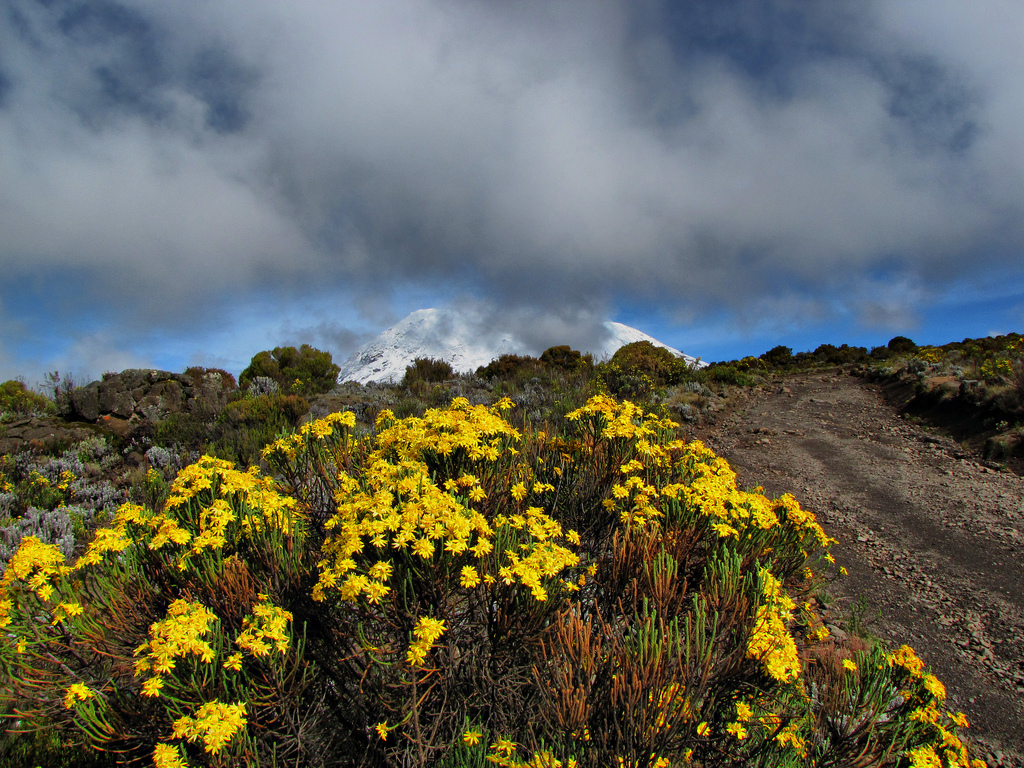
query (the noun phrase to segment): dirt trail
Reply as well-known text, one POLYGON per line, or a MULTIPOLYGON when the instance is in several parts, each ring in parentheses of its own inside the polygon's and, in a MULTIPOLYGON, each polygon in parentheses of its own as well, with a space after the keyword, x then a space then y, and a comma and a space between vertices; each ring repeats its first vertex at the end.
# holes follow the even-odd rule
POLYGON ((967 713, 971 733, 991 765, 1024 766, 1024 478, 980 464, 953 440, 899 417, 874 385, 849 375, 819 375, 789 378, 750 398, 697 434, 735 467, 742 487, 762 485, 770 496, 791 492, 816 515, 828 534, 839 540, 832 554, 850 573, 828 588, 833 614, 848 613, 862 595, 868 604, 860 611, 869 632, 893 646, 910 644, 948 687, 949 708, 967 713))

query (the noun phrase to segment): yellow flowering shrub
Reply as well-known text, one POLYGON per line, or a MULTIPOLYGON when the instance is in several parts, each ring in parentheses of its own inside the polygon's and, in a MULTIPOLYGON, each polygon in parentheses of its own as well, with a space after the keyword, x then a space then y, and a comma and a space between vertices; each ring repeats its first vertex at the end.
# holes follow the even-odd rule
POLYGON ((205 751, 209 753, 220 752, 236 733, 246 725, 246 703, 225 704, 214 700, 202 705, 193 716, 183 716, 174 722, 173 731, 174 738, 185 739, 190 742, 202 741, 205 751))
POLYGON ((382 411, 373 434, 357 437, 351 412, 312 420, 265 447, 263 472, 205 456, 179 473, 162 508, 125 503, 72 565, 39 540, 25 539, 0 582, 0 669, 24 719, 161 768, 258 764, 354 765, 644 766, 842 764, 846 756, 900 755, 913 765, 968 766, 967 752, 957 734, 964 716, 944 710, 945 690, 910 649, 836 649, 811 599, 832 541, 791 494, 775 500, 737 487, 734 471, 702 443, 682 441, 676 425, 631 403, 598 394, 553 427, 517 430, 509 422, 510 401, 474 406, 463 398, 410 419, 382 411))

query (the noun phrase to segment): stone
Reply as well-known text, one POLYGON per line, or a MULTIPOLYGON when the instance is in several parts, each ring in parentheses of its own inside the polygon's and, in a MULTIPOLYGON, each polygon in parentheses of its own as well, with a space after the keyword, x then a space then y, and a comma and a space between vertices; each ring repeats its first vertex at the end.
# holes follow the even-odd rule
POLYGON ((73 390, 70 397, 72 405, 72 416, 90 422, 95 422, 99 416, 99 409, 98 382, 94 382, 90 385, 73 390))

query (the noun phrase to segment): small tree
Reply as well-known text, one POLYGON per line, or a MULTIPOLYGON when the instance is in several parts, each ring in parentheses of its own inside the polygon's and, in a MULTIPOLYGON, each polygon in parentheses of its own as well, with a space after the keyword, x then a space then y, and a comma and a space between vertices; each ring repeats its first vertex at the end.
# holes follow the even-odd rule
POLYGON ((452 379, 455 375, 454 370, 450 363, 442 359, 424 358, 416 358, 406 369, 402 382, 403 387, 422 382, 441 382, 452 379))
POLYGON ((774 368, 783 368, 793 364, 793 359, 792 348, 781 345, 778 345, 760 356, 761 358, 774 368))
POLYGON ((261 376, 269 378, 277 382, 285 393, 305 395, 325 393, 335 386, 340 367, 333 363, 331 354, 303 343, 299 348, 291 347, 278 347, 271 351, 263 351, 256 354, 252 359, 249 366, 240 374, 239 387, 245 390, 254 379, 261 376))
POLYGON ((887 347, 891 352, 898 355, 911 353, 917 350, 917 345, 909 338, 902 336, 896 336, 888 342, 887 347))
POLYGON ((541 363, 548 366, 560 368, 571 371, 578 370, 592 366, 592 356, 584 355, 567 345, 558 345, 544 351, 539 359, 541 363))

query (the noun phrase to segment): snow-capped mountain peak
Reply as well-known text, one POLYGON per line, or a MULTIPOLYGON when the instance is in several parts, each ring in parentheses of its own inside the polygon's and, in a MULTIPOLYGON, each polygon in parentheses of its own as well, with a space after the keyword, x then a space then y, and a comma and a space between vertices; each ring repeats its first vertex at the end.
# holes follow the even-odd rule
MULTIPOLYGON (((512 332, 494 328, 481 314, 472 311, 446 308, 417 310, 360 348, 342 364, 338 381, 379 382, 395 382, 402 378, 407 367, 417 358, 443 359, 459 372, 473 371, 504 354, 537 355, 541 352, 518 339, 512 332)), ((637 329, 617 322, 608 321, 603 324, 606 335, 598 349, 580 350, 592 353, 597 360, 609 357, 623 345, 639 341, 647 341, 665 348, 695 365, 696 359, 664 344, 637 329)), ((553 344, 566 343, 555 340, 553 344)))

